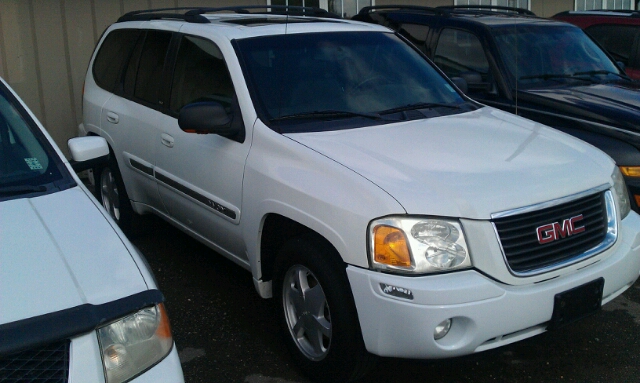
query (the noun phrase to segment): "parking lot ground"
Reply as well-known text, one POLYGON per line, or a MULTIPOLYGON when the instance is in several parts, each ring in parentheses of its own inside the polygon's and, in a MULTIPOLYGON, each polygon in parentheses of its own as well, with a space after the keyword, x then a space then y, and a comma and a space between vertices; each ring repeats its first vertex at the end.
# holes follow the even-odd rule
MULTIPOLYGON (((272 301, 261 299, 255 291, 250 273, 157 218, 145 216, 139 219, 133 241, 147 258, 165 295, 177 346, 187 382, 305 383, 309 381, 292 364, 279 333, 272 301)), ((469 356, 445 360, 422 361, 382 358, 372 372, 364 381, 373 383, 392 382, 448 382, 512 382, 581 382, 640 382, 640 283, 636 282, 628 291, 604 307, 602 311, 569 327, 550 332, 504 347, 469 356)))

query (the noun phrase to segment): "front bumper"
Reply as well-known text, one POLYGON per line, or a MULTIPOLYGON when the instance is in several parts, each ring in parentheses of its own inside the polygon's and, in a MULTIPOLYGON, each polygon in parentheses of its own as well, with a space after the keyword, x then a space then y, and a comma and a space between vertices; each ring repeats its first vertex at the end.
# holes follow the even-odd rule
POLYGON ((410 358, 446 358, 479 352, 515 342, 545 332, 553 313, 555 295, 602 277, 605 281, 602 304, 607 303, 633 285, 640 273, 640 218, 632 212, 620 225, 620 235, 616 245, 607 251, 608 255, 596 262, 550 280, 517 286, 504 284, 474 270, 427 276, 411 277, 380 273, 365 269, 349 266, 347 272, 352 289, 367 350, 375 355, 410 358), (440 340, 434 340, 434 328, 449 317, 453 319, 451 330, 440 340), (388 294, 383 291, 383 286, 392 286, 411 293, 411 299, 388 294))

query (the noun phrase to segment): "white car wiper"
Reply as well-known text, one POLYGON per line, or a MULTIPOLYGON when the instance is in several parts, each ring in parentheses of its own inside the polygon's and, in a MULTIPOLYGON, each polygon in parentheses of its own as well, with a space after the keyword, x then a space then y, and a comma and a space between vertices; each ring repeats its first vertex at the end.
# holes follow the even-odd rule
POLYGON ((429 109, 433 108, 440 107, 455 109, 460 109, 460 106, 455 104, 437 103, 413 103, 415 104, 410 104, 398 107, 385 110, 378 112, 380 114, 388 114, 405 111, 411 110, 422 109, 429 109))
POLYGON ((31 185, 20 185, 18 186, 14 186, 0 187, 0 196, 10 196, 15 195, 26 194, 36 192, 43 192, 47 190, 47 187, 43 185, 39 185, 35 186, 31 185))

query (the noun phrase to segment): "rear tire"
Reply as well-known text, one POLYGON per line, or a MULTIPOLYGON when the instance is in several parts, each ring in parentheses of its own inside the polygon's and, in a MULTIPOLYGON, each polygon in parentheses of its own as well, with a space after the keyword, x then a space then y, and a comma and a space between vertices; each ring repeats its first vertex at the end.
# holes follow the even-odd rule
POLYGON ((279 250, 274 279, 274 295, 278 306, 281 329, 287 346, 296 364, 312 379, 319 382, 346 382, 362 378, 374 364, 377 358, 366 351, 362 337, 354 302, 344 265, 335 250, 325 242, 313 236, 302 236, 289 241, 279 250))
POLYGON ((126 234, 131 234, 132 228, 132 222, 134 213, 128 196, 116 161, 112 153, 109 160, 106 165, 94 169, 95 189, 96 198, 100 201, 109 214, 126 234))

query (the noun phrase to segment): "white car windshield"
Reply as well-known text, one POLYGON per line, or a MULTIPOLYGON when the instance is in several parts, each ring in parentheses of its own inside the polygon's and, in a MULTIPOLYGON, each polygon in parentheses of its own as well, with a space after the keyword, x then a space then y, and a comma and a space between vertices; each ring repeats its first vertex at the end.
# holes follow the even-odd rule
POLYGON ((421 55, 398 37, 390 33, 370 32, 332 32, 280 35, 246 39, 237 42, 237 50, 243 58, 244 69, 250 81, 256 106, 268 123, 275 124, 315 120, 335 120, 349 118, 383 118, 390 114, 413 109, 442 108, 448 113, 455 113, 465 101, 438 71, 421 55))
POLYGON ((41 133, 31 118, 6 89, 0 85, 0 200, 13 198, 34 193, 43 193, 65 187, 74 182, 65 170, 55 152, 41 133))

